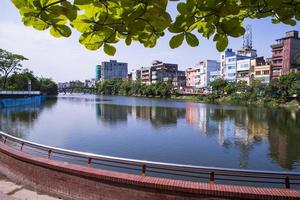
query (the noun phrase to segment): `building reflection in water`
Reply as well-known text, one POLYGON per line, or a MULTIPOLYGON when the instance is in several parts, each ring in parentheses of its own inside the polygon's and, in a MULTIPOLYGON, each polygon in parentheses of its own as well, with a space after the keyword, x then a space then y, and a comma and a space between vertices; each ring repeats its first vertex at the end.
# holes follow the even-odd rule
POLYGON ((209 135, 218 134, 218 143, 225 148, 232 146, 238 147, 240 151, 240 167, 244 168, 248 165, 250 151, 252 150, 254 145, 264 142, 269 143, 270 152, 269 156, 283 168, 288 169, 293 169, 296 162, 300 160, 300 116, 299 112, 292 112, 287 110, 279 109, 274 110, 253 108, 234 108, 232 109, 224 107, 213 108, 209 107, 196 107, 191 108, 187 108, 186 117, 186 121, 198 130, 200 134, 209 135), (211 130, 217 127, 217 131, 211 131, 211 130))
POLYGON ((185 117, 185 109, 172 108, 166 107, 161 107, 139 106, 116 105, 112 104, 96 104, 96 112, 98 119, 107 124, 111 125, 115 125, 121 122, 127 122, 129 116, 135 119, 146 121, 149 121, 154 128, 158 128, 168 126, 176 126, 178 119, 185 117))
POLYGON ((151 124, 153 128, 159 128, 169 126, 176 126, 179 119, 186 119, 186 122, 196 129, 202 135, 206 137, 215 137, 219 145, 226 149, 234 148, 239 149, 240 168, 247 168, 250 153, 254 146, 263 142, 268 143, 269 147, 269 156, 276 162, 280 164, 282 168, 293 169, 295 163, 300 160, 300 152, 299 148, 300 142, 300 120, 299 112, 297 113, 279 109, 273 110, 247 107, 211 106, 206 105, 194 106, 187 105, 187 108, 165 107, 137 106, 105 104, 96 104, 97 116, 101 121, 110 125, 115 125, 121 122, 127 123, 129 117, 139 120, 147 121, 151 124))

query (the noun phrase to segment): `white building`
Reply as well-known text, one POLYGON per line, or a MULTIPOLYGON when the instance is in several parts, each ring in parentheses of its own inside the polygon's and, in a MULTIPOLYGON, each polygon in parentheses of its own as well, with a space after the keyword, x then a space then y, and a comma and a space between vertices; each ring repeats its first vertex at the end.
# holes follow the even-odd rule
POLYGON ((210 72, 210 76, 209 81, 212 82, 216 80, 221 78, 221 71, 219 70, 215 70, 217 71, 212 71, 210 72))
MULTIPOLYGON (((226 62, 225 77, 224 75, 225 80, 229 82, 233 82, 237 80, 237 64, 240 60, 249 59, 250 61, 250 58, 248 57, 237 55, 234 56, 226 57, 226 62)), ((243 63, 240 64, 243 65, 243 63)), ((250 65, 249 68, 250 70, 250 65)))
POLYGON ((220 58, 220 66, 221 78, 225 78, 226 70, 226 58, 229 57, 237 55, 235 54, 236 53, 232 51, 232 49, 227 49, 226 51, 221 53, 220 58))
POLYGON ((195 68, 196 70, 195 83, 195 87, 198 88, 207 88, 210 82, 210 74, 211 72, 220 70, 220 63, 215 60, 206 60, 199 62, 195 68))
POLYGON ((250 72, 251 62, 251 58, 247 58, 247 59, 238 60, 237 63, 237 81, 246 81, 248 85, 250 81, 250 72))

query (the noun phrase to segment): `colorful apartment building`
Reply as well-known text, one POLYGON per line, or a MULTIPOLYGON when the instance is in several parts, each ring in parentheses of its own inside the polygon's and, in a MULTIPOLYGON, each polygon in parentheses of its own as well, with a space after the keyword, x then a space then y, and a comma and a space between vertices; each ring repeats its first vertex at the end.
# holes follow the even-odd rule
POLYGON ((185 71, 186 81, 186 86, 189 87, 195 87, 195 81, 196 73, 196 69, 194 68, 189 68, 185 71))
POLYGON ((272 51, 272 58, 270 59, 271 71, 271 78, 275 78, 279 77, 284 74, 287 74, 292 71, 299 71, 300 69, 300 63, 299 65, 300 59, 300 43, 299 32, 297 31, 289 31, 288 33, 287 31, 285 37, 276 40, 276 44, 271 45, 272 51))

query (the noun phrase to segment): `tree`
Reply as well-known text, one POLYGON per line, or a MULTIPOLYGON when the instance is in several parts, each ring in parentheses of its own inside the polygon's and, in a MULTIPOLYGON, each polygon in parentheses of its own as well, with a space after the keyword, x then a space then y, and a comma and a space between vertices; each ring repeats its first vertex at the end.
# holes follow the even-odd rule
POLYGON ((219 96, 224 94, 224 91, 227 84, 226 80, 219 78, 221 79, 217 79, 210 83, 211 88, 212 86, 212 91, 216 93, 219 96))
POLYGON ((50 29, 50 33, 55 37, 69 37, 72 33, 71 27, 75 29, 81 34, 78 42, 84 45, 87 49, 96 50, 103 47, 105 53, 109 55, 114 55, 116 50, 113 45, 121 40, 125 40, 126 45, 130 45, 133 41, 138 41, 146 47, 154 47, 158 39, 164 36, 166 29, 174 35, 169 42, 170 48, 177 48, 186 40, 187 44, 193 47, 198 46, 200 37, 211 38, 216 42, 216 48, 220 51, 224 51, 228 44, 228 37, 241 37, 245 32, 243 25, 245 18, 258 19, 270 17, 273 23, 283 23, 291 25, 295 25, 300 19, 300 2, 297 0, 205 0, 188 0, 177 4, 177 16, 173 20, 167 10, 168 0, 11 0, 19 10, 23 23, 27 26, 31 26, 38 30, 45 30, 50 29))
POLYGON ((230 95, 236 92, 236 82, 229 82, 224 89, 224 90, 228 96, 229 95, 230 95))
POLYGON ((32 90, 39 90, 40 88, 40 84, 37 78, 34 76, 32 71, 24 70, 24 71, 20 73, 14 72, 7 80, 7 88, 10 90, 16 90, 27 91, 28 89, 28 82, 30 79, 31 83, 32 90))
POLYGON ((249 87, 247 81, 238 81, 236 84, 236 88, 237 92, 241 93, 245 93, 249 91, 249 87))
POLYGON ((40 87, 39 90, 43 93, 49 95, 57 95, 58 93, 58 87, 57 85, 52 79, 48 78, 40 78, 38 79, 40 87))
POLYGON ((12 53, 2 49, 0 49, 0 72, 2 73, 3 77, 3 86, 2 86, 4 90, 6 89, 6 85, 8 76, 13 72, 17 71, 18 70, 22 67, 21 62, 28 59, 21 55, 15 54, 12 53))

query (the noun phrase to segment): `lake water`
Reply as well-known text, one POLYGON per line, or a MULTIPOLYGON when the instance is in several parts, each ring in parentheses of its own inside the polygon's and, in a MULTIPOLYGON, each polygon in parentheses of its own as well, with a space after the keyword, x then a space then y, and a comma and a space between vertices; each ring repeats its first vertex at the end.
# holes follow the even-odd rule
POLYGON ((138 98, 130 97, 100 96, 73 94, 75 95, 62 95, 55 99, 48 100, 42 105, 29 106, 18 108, 4 109, 0 110, 0 129, 5 132, 24 139, 38 143, 67 149, 128 158, 184 164, 219 167, 239 168, 244 169, 300 171, 300 113, 283 109, 268 109, 252 107, 242 107, 206 104, 168 100, 138 98))

